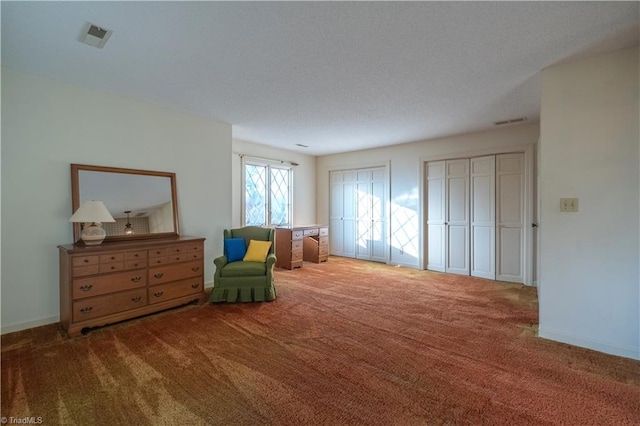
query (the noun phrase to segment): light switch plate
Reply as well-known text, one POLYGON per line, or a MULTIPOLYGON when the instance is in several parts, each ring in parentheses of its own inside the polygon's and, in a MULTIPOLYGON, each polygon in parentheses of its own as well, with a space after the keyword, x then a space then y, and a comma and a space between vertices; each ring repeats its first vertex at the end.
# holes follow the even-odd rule
POLYGON ((561 198, 560 201, 560 211, 563 212, 578 212, 578 198, 561 198))

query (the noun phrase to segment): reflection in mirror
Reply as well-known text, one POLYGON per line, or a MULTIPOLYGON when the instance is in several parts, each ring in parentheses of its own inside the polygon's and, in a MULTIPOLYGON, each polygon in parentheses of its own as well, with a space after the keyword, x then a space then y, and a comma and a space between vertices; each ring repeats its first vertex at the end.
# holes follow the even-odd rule
POLYGON ((103 224, 108 239, 129 239, 148 238, 153 236, 178 235, 175 187, 175 174, 171 173, 77 165, 72 165, 72 186, 74 210, 84 201, 93 200, 102 201, 117 222, 103 224))

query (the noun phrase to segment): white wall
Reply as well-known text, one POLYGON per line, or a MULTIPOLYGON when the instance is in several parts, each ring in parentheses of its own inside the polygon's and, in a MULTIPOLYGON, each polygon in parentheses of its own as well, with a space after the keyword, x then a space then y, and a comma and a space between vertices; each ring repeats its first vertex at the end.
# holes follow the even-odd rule
POLYGON ((639 164, 638 48, 550 67, 543 72, 540 155, 541 248, 540 305, 540 336, 601 351, 633 358, 640 358, 640 324, 639 217, 640 187, 639 164), (560 197, 579 197, 579 213, 568 213, 559 211, 560 197))
POLYGON ((233 139, 232 172, 232 227, 240 227, 242 210, 241 199, 242 192, 241 181, 242 177, 241 158, 239 154, 272 160, 299 163, 294 167, 293 202, 293 225, 299 225, 312 224, 316 223, 316 157, 295 152, 235 139, 233 139))
POLYGON ((231 198, 231 125, 212 120, 183 114, 162 107, 88 90, 2 69, 2 257, 1 261, 2 331, 7 332, 59 321, 58 251, 56 245, 73 243, 72 225, 67 221, 71 215, 70 163, 88 164, 176 172, 180 228, 182 235, 206 236, 205 249, 206 281, 211 285, 214 271, 211 260, 222 253, 222 230, 231 225, 231 207, 228 202, 231 198))
POLYGON ((538 139, 538 123, 534 123, 487 131, 367 150, 317 157, 317 220, 321 223, 329 223, 329 171, 334 170, 381 166, 388 166, 390 171, 390 215, 389 219, 391 243, 390 263, 420 268, 423 252, 420 235, 422 228, 421 194, 422 188, 421 180, 423 163, 426 159, 441 158, 455 158, 456 156, 489 151, 501 152, 515 147, 524 149, 527 145, 536 144, 538 139))

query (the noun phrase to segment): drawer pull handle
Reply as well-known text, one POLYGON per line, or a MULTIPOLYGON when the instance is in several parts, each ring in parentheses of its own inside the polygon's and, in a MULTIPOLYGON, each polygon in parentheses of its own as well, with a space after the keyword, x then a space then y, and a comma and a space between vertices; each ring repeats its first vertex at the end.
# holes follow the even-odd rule
POLYGON ((177 261, 181 260, 180 259, 180 257, 178 256, 174 259, 177 261))
POLYGON ((154 293, 154 296, 157 297, 161 297, 163 295, 163 291, 159 291, 159 292, 154 293))
POLYGON ((141 300, 141 296, 138 296, 131 299, 134 303, 140 302, 139 301, 141 300))
POLYGON ((132 282, 136 283, 141 281, 142 277, 132 277, 131 280, 132 282))
POLYGON ((193 267, 190 269, 194 272, 198 272, 200 268, 201 267, 193 267))
POLYGON ((92 289, 93 285, 89 284, 87 285, 85 285, 78 288, 82 291, 90 291, 92 289))
POLYGON ((84 259, 84 263, 89 263, 89 260, 88 259, 84 259))
POLYGON ((113 269, 117 269, 116 268, 115 266, 111 266, 112 271, 113 269))
POLYGON ((80 309, 80 312, 83 314, 89 314, 92 310, 94 308, 90 307, 87 307, 80 309))
POLYGON ((157 280, 158 279, 162 278, 164 274, 162 273, 158 273, 154 274, 154 276, 157 280))
POLYGON ((194 289, 199 287, 199 283, 194 283, 190 286, 194 289))

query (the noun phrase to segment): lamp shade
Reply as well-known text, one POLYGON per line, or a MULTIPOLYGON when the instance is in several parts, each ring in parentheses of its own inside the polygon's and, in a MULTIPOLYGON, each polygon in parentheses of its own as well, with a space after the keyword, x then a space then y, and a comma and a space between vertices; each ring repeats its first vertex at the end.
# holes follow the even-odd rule
POLYGON ((92 201, 84 201, 71 217, 68 221, 73 222, 80 222, 84 223, 95 222, 115 222, 115 220, 101 201, 92 201))

